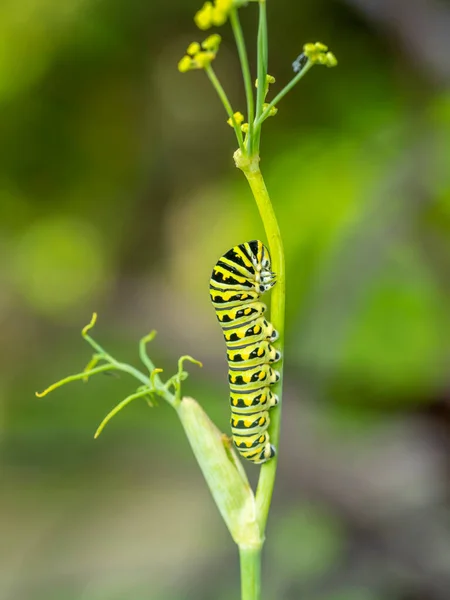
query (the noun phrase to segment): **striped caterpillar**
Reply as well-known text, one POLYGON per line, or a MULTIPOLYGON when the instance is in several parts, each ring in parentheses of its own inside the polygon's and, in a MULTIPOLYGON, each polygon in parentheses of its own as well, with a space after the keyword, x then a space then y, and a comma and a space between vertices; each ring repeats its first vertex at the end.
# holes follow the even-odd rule
POLYGON ((269 387, 280 380, 280 374, 269 365, 281 359, 281 354, 270 344, 278 338, 278 334, 270 323, 263 316, 266 309, 266 305, 259 301, 260 295, 271 289, 276 284, 276 274, 272 272, 269 253, 261 241, 254 240, 234 247, 224 254, 218 261, 213 270, 210 282, 210 296, 225 338, 229 370, 228 375, 230 387, 231 422, 233 441, 242 457, 256 464, 264 463, 275 455, 276 450, 270 443, 269 435, 267 431, 270 421, 268 410, 279 402, 277 397, 269 387))

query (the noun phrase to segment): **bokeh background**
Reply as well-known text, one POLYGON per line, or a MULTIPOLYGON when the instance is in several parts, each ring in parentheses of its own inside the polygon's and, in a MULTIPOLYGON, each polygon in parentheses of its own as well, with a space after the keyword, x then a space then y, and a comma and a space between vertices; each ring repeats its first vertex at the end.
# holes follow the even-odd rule
MULTIPOLYGON (((100 315, 94 336, 118 358, 137 364, 138 339, 154 327, 160 332, 151 349, 152 359, 170 375, 180 354, 189 353, 205 363, 202 371, 193 366, 183 391, 197 398, 223 431, 228 427, 226 367, 223 343, 208 297, 208 282, 212 264, 231 245, 264 235, 248 187, 231 160, 235 144, 222 107, 203 73, 178 74, 175 66, 190 41, 203 38, 193 25, 196 0, 2 0, 0 7, 0 594, 1 600, 235 600, 238 596, 237 553, 210 497, 174 413, 164 404, 151 410, 139 400, 118 416, 95 443, 92 434, 107 411, 136 387, 133 379, 97 376, 87 384, 77 382, 39 401, 34 394, 56 379, 82 369, 91 356, 79 333, 95 309, 100 315)), ((447 600, 450 596, 450 381, 449 377, 450 159, 450 5, 436 0, 270 0, 270 73, 277 77, 276 92, 292 76, 291 65, 305 41, 327 42, 340 61, 337 69, 314 68, 285 100, 263 130, 262 165, 285 239, 288 278, 286 384, 279 471, 264 560, 264 598, 291 600, 447 600)), ((240 73, 229 28, 215 66, 237 110, 245 108, 240 73)), ((253 63, 257 12, 253 3, 241 12, 253 63)))

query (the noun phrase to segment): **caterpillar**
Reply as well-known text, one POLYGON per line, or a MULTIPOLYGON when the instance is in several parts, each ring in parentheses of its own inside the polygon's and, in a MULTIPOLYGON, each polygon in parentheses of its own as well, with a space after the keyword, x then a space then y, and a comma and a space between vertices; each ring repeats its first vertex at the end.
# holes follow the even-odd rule
POLYGON ((278 398, 269 387, 280 380, 280 374, 270 366, 281 358, 281 353, 271 345, 279 336, 273 326, 263 317, 267 307, 259 300, 260 296, 272 288, 276 282, 276 274, 272 272, 269 252, 261 241, 253 240, 233 247, 220 258, 214 267, 210 282, 210 297, 223 332, 227 349, 228 369, 228 378, 230 387, 231 429, 234 444, 241 456, 255 464, 261 464, 271 459, 277 453, 270 441, 268 427, 270 422, 269 409, 278 404, 278 398))

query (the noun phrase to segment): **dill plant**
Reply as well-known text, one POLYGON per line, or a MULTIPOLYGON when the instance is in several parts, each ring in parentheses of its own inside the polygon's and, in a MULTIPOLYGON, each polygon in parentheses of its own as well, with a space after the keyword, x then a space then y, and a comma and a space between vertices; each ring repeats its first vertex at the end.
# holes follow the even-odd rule
MULTIPOLYGON (((132 376, 141 383, 136 390, 114 407, 97 428, 94 437, 98 437, 108 422, 129 403, 137 399, 145 399, 151 408, 156 397, 164 399, 176 412, 178 416, 219 511, 239 550, 241 573, 241 600, 261 600, 261 555, 275 480, 277 465, 276 456, 261 466, 256 492, 252 490, 243 467, 228 437, 215 426, 197 401, 181 394, 182 383, 189 374, 183 369, 186 362, 202 364, 189 356, 181 356, 176 373, 164 381, 161 376, 162 370, 156 367, 148 355, 147 346, 156 336, 155 330, 139 341, 139 355, 144 371, 117 360, 99 345, 89 333, 98 319, 95 312, 90 323, 83 328, 82 336, 95 352, 84 370, 60 380, 36 396, 41 397, 66 384, 78 380, 86 381, 94 375, 108 371, 122 371, 132 376)), ((331 67, 338 65, 335 56, 320 42, 304 44, 302 53, 293 63, 294 76, 271 101, 266 101, 270 88, 277 81, 268 72, 268 39, 266 9, 266 0, 215 0, 206 2, 194 17, 195 24, 202 30, 230 23, 233 32, 241 67, 246 98, 246 117, 239 111, 235 111, 212 66, 220 48, 221 36, 215 32, 202 42, 192 42, 178 64, 178 70, 182 73, 197 69, 203 70, 213 85, 228 116, 228 123, 234 130, 238 147, 234 155, 236 167, 242 171, 248 182, 263 223, 270 251, 273 271, 277 274, 277 283, 271 294, 271 322, 280 335, 275 345, 283 356, 285 304, 285 263, 282 239, 276 216, 259 165, 262 126, 267 119, 276 115, 279 103, 285 96, 315 64, 331 67), (259 17, 257 40, 257 79, 253 80, 238 10, 252 3, 258 3, 259 17)), ((279 446, 281 411, 281 404, 271 409, 270 438, 275 447, 279 446)), ((280 400, 282 396, 282 358, 277 367, 281 376, 275 390, 280 400)))

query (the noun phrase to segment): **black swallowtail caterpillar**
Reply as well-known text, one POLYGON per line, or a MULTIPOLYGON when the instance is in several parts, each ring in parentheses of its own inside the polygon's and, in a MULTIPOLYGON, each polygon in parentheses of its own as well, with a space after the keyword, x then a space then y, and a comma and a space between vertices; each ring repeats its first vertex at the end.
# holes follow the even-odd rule
POLYGON ((278 398, 269 387, 280 380, 280 374, 269 365, 281 359, 281 354, 270 344, 279 337, 273 326, 263 317, 267 307, 259 301, 260 295, 272 288, 276 282, 276 274, 272 272, 269 253, 261 241, 254 240, 235 246, 222 256, 214 267, 210 282, 210 296, 225 337, 229 370, 228 375, 230 386, 231 426, 234 443, 242 457, 256 464, 264 463, 275 455, 275 449, 270 443, 269 435, 267 431, 270 421, 268 410, 278 403, 278 398))

